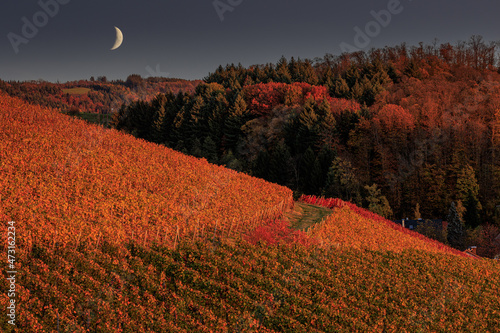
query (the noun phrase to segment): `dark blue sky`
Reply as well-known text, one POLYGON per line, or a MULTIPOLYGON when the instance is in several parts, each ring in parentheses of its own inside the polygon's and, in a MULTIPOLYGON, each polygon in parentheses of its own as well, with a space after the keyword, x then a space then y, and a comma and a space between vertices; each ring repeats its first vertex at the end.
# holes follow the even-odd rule
MULTIPOLYGON (((62 82, 105 75, 110 79, 124 79, 130 74, 135 73, 147 77, 159 70, 160 74, 187 79, 203 78, 220 64, 241 62, 245 66, 277 61, 281 56, 308 58, 321 57, 326 53, 341 54, 341 42, 366 49, 405 42, 412 45, 420 42, 431 43, 435 37, 441 42, 455 42, 468 39, 472 34, 481 35, 488 41, 500 40, 500 2, 492 0, 399 0, 352 0, 348 1, 320 0, 172 0, 9 0, 4 2, 0 17, 0 78, 6 80, 32 80, 41 79, 62 82), (372 11, 379 13, 389 7, 392 12, 389 23, 375 23, 372 11), (114 25, 123 30, 124 42, 118 50, 110 51, 115 39, 114 25), (368 39, 355 39, 355 26, 365 33, 367 24, 370 28, 368 39), (30 24, 37 23, 36 33, 23 27, 26 21, 30 24), (48 8, 54 12, 46 14, 40 3, 51 4, 48 8), (215 3, 230 10, 216 12, 215 3), (55 14, 54 3, 59 5, 55 14)), ((388 17, 382 15, 382 19, 387 21, 388 17)))

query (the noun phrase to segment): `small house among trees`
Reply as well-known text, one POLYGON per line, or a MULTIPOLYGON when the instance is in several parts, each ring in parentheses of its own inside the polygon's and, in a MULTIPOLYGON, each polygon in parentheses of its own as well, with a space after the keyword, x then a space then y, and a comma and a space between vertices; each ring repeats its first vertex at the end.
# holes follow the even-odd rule
POLYGON ((419 218, 411 220, 407 219, 403 219, 395 221, 394 222, 405 227, 406 228, 417 232, 425 236, 438 241, 442 243, 447 243, 446 235, 447 229, 447 222, 437 219, 432 220, 428 219, 419 218))
POLYGON ((405 219, 395 220, 394 222, 406 228, 411 230, 415 230, 420 226, 430 226, 435 227, 436 231, 440 231, 444 229, 446 223, 439 219, 434 219, 432 220, 420 218, 415 220, 405 219))

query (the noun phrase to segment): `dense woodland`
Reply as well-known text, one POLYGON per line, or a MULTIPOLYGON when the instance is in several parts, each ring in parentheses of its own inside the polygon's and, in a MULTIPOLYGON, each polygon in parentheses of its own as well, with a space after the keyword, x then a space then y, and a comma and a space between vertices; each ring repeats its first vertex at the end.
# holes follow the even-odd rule
POLYGON ((458 213, 470 228, 486 223, 499 223, 500 162, 498 153, 500 134, 500 79, 496 43, 489 43, 474 35, 465 43, 410 46, 403 45, 337 56, 327 55, 321 59, 307 60, 282 58, 275 64, 258 65, 245 68, 240 65, 221 66, 205 78, 205 83, 198 86, 194 94, 160 94, 151 102, 138 101, 122 107, 115 116, 114 125, 139 137, 165 145, 292 188, 298 193, 315 194, 341 198, 368 207, 389 218, 447 218, 451 203, 455 202, 458 213))

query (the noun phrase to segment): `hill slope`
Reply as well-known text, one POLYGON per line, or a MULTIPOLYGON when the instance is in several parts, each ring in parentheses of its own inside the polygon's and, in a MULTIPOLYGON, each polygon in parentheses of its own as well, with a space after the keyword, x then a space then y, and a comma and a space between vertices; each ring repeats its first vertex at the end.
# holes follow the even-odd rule
POLYGON ((201 233, 216 229, 233 227, 245 230, 250 221, 256 221, 262 217, 270 217, 292 202, 291 190, 265 182, 179 153, 111 130, 106 130, 59 114, 55 112, 26 104, 16 99, 0 96, 0 130, 2 213, 22 223, 19 231, 29 231, 41 241, 57 242, 61 244, 89 239, 96 241, 101 236, 119 243, 132 236, 151 241, 154 236, 171 243, 177 238, 188 234, 201 233))
POLYGON ((325 207, 333 209, 333 212, 319 224, 316 224, 308 231, 310 235, 318 239, 321 243, 336 247, 347 247, 351 248, 400 252, 408 249, 421 250, 429 252, 450 254, 467 257, 463 252, 456 250, 437 241, 428 238, 416 232, 409 230, 367 210, 358 207, 354 204, 337 199, 324 199, 313 196, 302 196, 301 201, 311 204, 316 204, 325 207))
MULTIPOLYGON (((241 234, 255 235, 254 228, 279 215, 291 202, 291 193, 288 189, 237 173, 116 132, 87 125, 80 121, 1 95, 0 100, 0 218, 7 231, 8 221, 14 220, 16 228, 16 296, 12 298, 5 287, 0 293, 0 307, 6 309, 10 299, 16 299, 16 332, 294 332, 338 332, 496 331, 500 323, 500 265, 493 261, 473 260, 446 253, 414 250, 412 243, 406 243, 397 251, 374 247, 373 233, 358 234, 366 246, 357 246, 351 241, 340 247, 322 246, 312 237, 306 242, 248 243, 241 234)), ((0 321, 1 331, 13 330, 5 314, 0 321)), ((349 219, 334 212, 331 217, 349 219)), ((2 253, 7 253, 7 245, 3 242, 2 253)), ((353 226, 344 223, 345 232, 353 226)))

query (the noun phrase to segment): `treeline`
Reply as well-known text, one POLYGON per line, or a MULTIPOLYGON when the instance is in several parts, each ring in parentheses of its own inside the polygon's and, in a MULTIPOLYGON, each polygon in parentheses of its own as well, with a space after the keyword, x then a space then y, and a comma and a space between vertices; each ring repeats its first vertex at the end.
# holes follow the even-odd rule
POLYGON ((220 66, 215 72, 208 75, 204 80, 208 83, 218 83, 231 90, 240 89, 245 86, 262 83, 307 83, 311 85, 321 85, 326 87, 332 97, 353 99, 362 104, 373 105, 375 96, 379 93, 390 83, 398 79, 397 75, 393 66, 384 64, 380 59, 372 62, 367 58, 358 58, 362 55, 350 59, 351 55, 345 55, 338 57, 328 55, 323 59, 318 59, 314 62, 309 60, 293 59, 288 60, 283 57, 275 64, 257 65, 245 68, 240 64, 236 66, 232 64, 225 67, 220 66), (352 64, 346 69, 337 68, 346 60, 352 64), (328 63, 328 68, 322 68, 328 63), (329 64, 332 60, 336 64, 329 64))
POLYGON ((391 83, 399 83, 403 78, 413 77, 419 79, 426 79, 446 71, 457 80, 477 80, 484 71, 497 71, 497 58, 498 42, 487 42, 480 36, 473 35, 468 41, 461 41, 453 45, 449 43, 438 44, 436 40, 431 46, 421 43, 417 46, 409 46, 404 43, 394 47, 388 47, 338 55, 327 54, 322 58, 316 58, 311 61, 291 58, 289 61, 283 57, 275 64, 255 65, 245 69, 241 64, 235 65, 220 66, 206 77, 204 81, 218 83, 229 89, 239 89, 244 86, 259 83, 279 82, 284 83, 302 82, 314 85, 320 85, 327 86, 332 97, 353 99, 362 104, 373 105, 376 97, 391 83))
POLYGON ((485 43, 481 37, 473 36, 468 42, 438 45, 400 46, 310 60, 279 59, 278 63, 248 67, 229 65, 210 74, 193 94, 161 94, 150 102, 139 101, 123 107, 115 116, 114 125, 135 135, 179 150, 293 188, 296 192, 338 197, 373 209, 389 218, 416 217, 446 219, 451 203, 455 202, 462 221, 470 228, 486 223, 499 223, 500 173, 498 147, 500 128, 500 77, 495 57, 496 43, 485 43))
POLYGON ((334 150, 332 133, 336 131, 336 122, 334 114, 341 118, 345 112, 355 111, 360 105, 331 98, 323 87, 316 87, 304 83, 288 84, 265 84, 248 86, 241 90, 227 90, 217 83, 199 84, 194 95, 184 93, 159 95, 150 103, 139 101, 127 106, 123 106, 114 118, 114 126, 118 129, 125 130, 138 137, 165 145, 195 156, 204 157, 210 162, 224 164, 230 168, 247 172, 259 177, 309 193, 315 193, 321 191, 326 183, 328 171, 336 155, 334 150), (351 111, 342 108, 350 107, 351 111))

